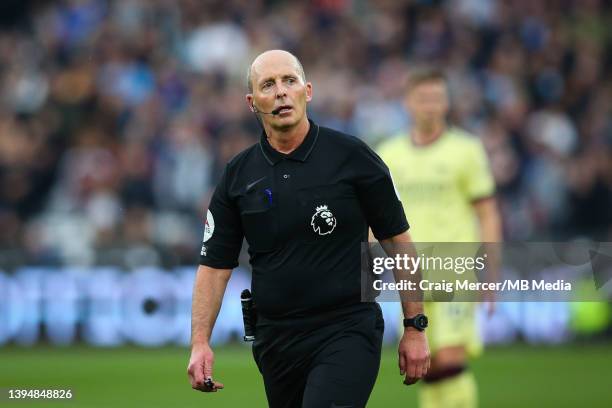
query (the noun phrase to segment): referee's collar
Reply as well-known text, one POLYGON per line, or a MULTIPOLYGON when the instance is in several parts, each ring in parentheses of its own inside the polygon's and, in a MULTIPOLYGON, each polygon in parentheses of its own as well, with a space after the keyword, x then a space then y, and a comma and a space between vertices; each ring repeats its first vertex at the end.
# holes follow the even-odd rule
POLYGON ((289 154, 283 154, 272 147, 269 142, 265 131, 262 131, 260 139, 260 146, 263 154, 266 159, 271 165, 275 165, 284 158, 290 160, 305 162, 308 158, 313 149, 318 138, 319 130, 319 125, 315 124, 312 120, 308 119, 310 126, 305 138, 299 146, 289 154))

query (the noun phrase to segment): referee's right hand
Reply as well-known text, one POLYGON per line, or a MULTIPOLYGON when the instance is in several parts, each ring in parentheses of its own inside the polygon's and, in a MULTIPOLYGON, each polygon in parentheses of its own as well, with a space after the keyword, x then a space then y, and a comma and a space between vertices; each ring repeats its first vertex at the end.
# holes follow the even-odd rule
POLYGON ((190 359, 188 367, 188 374, 193 389, 205 392, 217 392, 218 389, 222 389, 225 387, 222 383, 212 380, 214 359, 214 353, 208 344, 201 344, 197 345, 193 345, 190 359))

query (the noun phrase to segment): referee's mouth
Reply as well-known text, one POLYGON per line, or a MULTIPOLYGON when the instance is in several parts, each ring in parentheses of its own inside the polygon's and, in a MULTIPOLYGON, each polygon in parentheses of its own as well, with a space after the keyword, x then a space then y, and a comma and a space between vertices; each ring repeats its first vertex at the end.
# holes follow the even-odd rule
POLYGON ((282 105, 278 107, 273 111, 278 115, 281 116, 289 114, 292 112, 293 108, 291 105, 282 105))

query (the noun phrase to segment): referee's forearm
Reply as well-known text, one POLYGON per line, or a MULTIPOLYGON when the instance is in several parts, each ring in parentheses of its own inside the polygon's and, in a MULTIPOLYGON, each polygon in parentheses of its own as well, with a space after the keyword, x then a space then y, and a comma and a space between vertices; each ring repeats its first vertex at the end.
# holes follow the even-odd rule
POLYGON ((200 265, 197 271, 194 283, 192 302, 192 330, 191 341, 192 345, 203 344, 209 344, 210 339, 213 327, 219 312, 226 287, 231 274, 231 269, 216 269, 206 266, 200 265))
MULTIPOLYGON (((400 273, 396 270, 394 270, 394 277, 397 282, 404 280, 407 280, 415 283, 415 289, 408 291, 400 291, 400 296, 403 314, 405 318, 409 318, 424 312, 422 300, 423 294, 420 288, 419 283, 422 277, 421 270, 417 269, 413 274, 408 271, 403 271, 400 273)), ((412 257, 415 257, 416 252, 408 254, 412 257)))
POLYGON ((402 309, 404 318, 409 318, 413 317, 418 314, 421 314, 425 311, 423 309, 423 305, 422 301, 402 301, 402 309))
MULTIPOLYGON (((411 281, 417 284, 415 290, 400 290, 400 296, 404 317, 412 317, 417 314, 423 313, 422 292, 418 284, 421 279, 421 272, 419 268, 415 271, 394 269, 393 271, 396 282, 405 281, 411 281)), ((380 242, 387 255, 391 257, 407 254, 411 258, 415 259, 417 255, 416 249, 409 233, 407 231, 396 236, 380 242)))

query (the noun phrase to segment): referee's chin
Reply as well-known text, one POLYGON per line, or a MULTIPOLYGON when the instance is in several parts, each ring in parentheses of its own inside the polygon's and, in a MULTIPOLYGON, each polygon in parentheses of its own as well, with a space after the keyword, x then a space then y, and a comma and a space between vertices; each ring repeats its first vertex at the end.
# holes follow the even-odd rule
POLYGON ((293 111, 291 116, 283 118, 272 118, 269 124, 274 130, 278 131, 285 132, 294 128, 299 125, 302 119, 307 120, 306 115, 305 114, 298 118, 294 117, 295 113, 293 111), (281 119, 280 121, 277 119, 281 119))

